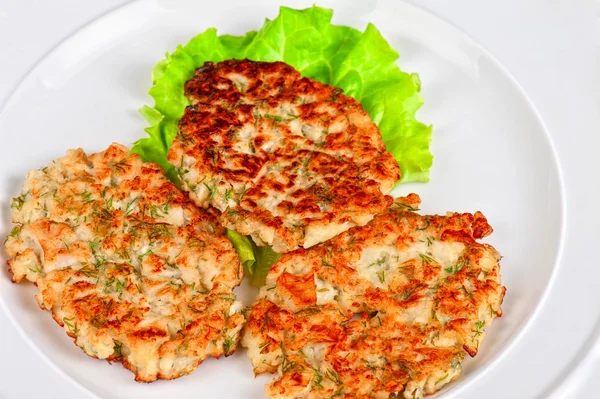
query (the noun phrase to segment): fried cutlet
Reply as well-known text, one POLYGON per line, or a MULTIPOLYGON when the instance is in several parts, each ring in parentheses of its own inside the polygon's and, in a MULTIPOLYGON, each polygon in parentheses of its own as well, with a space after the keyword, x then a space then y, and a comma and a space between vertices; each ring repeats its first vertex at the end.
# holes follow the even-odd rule
POLYGON ((53 317, 89 356, 120 362, 134 373, 137 381, 149 382, 158 379, 172 379, 191 373, 208 356, 229 355, 235 351, 244 319, 233 291, 243 278, 239 260, 229 241, 224 236, 215 215, 209 210, 200 210, 164 176, 159 166, 143 162, 123 146, 114 144, 105 151, 87 156, 81 149, 68 151, 68 155, 39 170, 29 171, 20 196, 11 201, 12 218, 15 226, 5 242, 14 283, 25 278, 38 286, 36 298, 41 308, 52 312, 53 317))
POLYGON ((293 67, 281 62, 257 62, 246 60, 229 60, 218 63, 206 62, 185 85, 185 95, 191 101, 179 123, 179 129, 168 155, 168 160, 178 168, 183 188, 200 207, 211 205, 222 211, 221 220, 223 225, 244 235, 250 235, 258 245, 271 245, 276 252, 283 253, 302 247, 307 248, 324 241, 356 225, 363 225, 392 204, 393 200, 388 194, 400 177, 398 163, 386 150, 379 130, 359 102, 345 94, 339 89, 302 76, 293 67))
POLYGON ((505 290, 500 281, 499 254, 492 246, 476 242, 491 233, 492 229, 481 213, 449 213, 444 216, 422 216, 416 213, 420 198, 413 194, 405 198, 399 198, 389 210, 377 216, 365 226, 352 228, 327 242, 307 250, 301 249, 284 255, 271 270, 250 315, 243 333, 242 344, 247 348, 256 374, 277 372, 279 377, 266 387, 266 396, 273 398, 418 398, 435 392, 459 376, 465 353, 475 356, 492 320, 501 315, 501 305, 505 290))

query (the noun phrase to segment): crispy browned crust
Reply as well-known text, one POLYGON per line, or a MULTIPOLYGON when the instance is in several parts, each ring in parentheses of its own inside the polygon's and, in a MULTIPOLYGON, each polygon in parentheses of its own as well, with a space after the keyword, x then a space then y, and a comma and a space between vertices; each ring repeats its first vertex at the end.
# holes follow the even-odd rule
POLYGON ((241 343, 247 347, 256 373, 278 372, 279 377, 266 388, 267 396, 275 398, 324 398, 335 397, 372 398, 398 394, 410 398, 431 394, 459 376, 465 352, 474 357, 489 325, 501 312, 500 308, 505 290, 500 281, 499 255, 491 246, 475 241, 493 231, 481 213, 449 213, 445 216, 421 216, 413 211, 418 207, 419 198, 413 194, 397 200, 391 210, 376 216, 367 226, 355 227, 327 242, 307 250, 301 249, 284 255, 272 269, 250 314, 241 343))
POLYGON ((391 154, 386 151, 379 131, 359 102, 343 94, 339 89, 302 76, 293 67, 281 62, 257 62, 246 60, 229 60, 215 64, 208 61, 185 86, 185 94, 192 103, 185 111, 179 125, 179 132, 169 152, 169 161, 178 167, 183 181, 183 187, 200 206, 211 204, 223 212, 221 220, 224 225, 246 235, 251 235, 259 245, 271 244, 277 252, 283 253, 301 247, 309 247, 355 225, 363 225, 375 214, 383 211, 391 205, 393 199, 387 195, 399 177, 399 168, 391 154))
POLYGON ((225 238, 213 212, 199 209, 167 179, 157 165, 145 163, 122 146, 114 144, 105 151, 88 156, 81 150, 71 150, 67 156, 51 163, 48 167, 30 172, 23 188, 23 194, 12 202, 13 222, 17 224, 5 243, 14 283, 26 278, 38 286, 37 300, 41 308, 52 312, 52 316, 87 354, 93 357, 120 362, 134 373, 137 381, 148 382, 158 379, 172 379, 190 373, 208 356, 228 355, 235 351, 244 316, 231 306, 237 303, 232 289, 240 283, 242 277, 239 260, 229 241, 225 238))

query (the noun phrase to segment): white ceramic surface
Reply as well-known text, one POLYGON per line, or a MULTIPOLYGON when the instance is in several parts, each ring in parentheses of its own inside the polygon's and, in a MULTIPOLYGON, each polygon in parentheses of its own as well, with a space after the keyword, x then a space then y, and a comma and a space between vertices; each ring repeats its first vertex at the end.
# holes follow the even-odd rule
MULTIPOLYGON (((467 363, 464 376, 445 391, 451 396, 459 394, 501 357, 532 324, 535 311, 549 287, 561 246, 564 227, 564 202, 556 158, 543 124, 519 87, 486 51, 459 31, 429 14, 409 5, 389 1, 338 8, 333 22, 361 27, 372 21, 402 54, 400 65, 403 70, 420 72, 426 104, 419 114, 420 119, 434 125, 433 151, 435 158, 431 183, 399 186, 398 193, 414 191, 422 195, 424 212, 465 211, 483 210, 497 231, 488 241, 503 253, 503 282, 508 288, 504 306, 505 316, 494 324, 476 359, 467 363), (535 236, 535 246, 528 241, 535 236)), ((0 133, 4 144, 0 161, 1 234, 9 230, 8 198, 18 193, 25 172, 62 155, 67 148, 80 146, 89 151, 101 150, 113 141, 129 144, 143 135, 144 123, 135 110, 142 104, 150 101, 146 93, 150 85, 150 69, 163 54, 208 27, 215 26, 223 33, 239 34, 260 27, 264 18, 276 16, 278 1, 268 5, 241 6, 227 0, 210 10, 190 2, 139 1, 127 6, 98 20, 67 40, 47 57, 27 78, 8 102, 0 117, 0 133)), ((239 351, 233 358, 207 361, 192 375, 175 381, 144 385, 134 384, 130 373, 119 367, 85 357, 69 340, 49 316, 39 311, 32 297, 35 290, 32 286, 10 284, 6 269, 0 276, 0 299, 30 342, 67 377, 93 394, 104 397, 180 397, 200 391, 208 397, 260 397, 266 377, 254 380, 244 351, 239 351)))

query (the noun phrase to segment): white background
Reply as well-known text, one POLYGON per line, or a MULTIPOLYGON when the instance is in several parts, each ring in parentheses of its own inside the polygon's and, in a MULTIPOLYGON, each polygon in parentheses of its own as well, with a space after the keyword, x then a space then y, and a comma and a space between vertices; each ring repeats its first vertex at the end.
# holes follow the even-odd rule
MULTIPOLYGON (((566 182, 568 206, 578 209, 577 215, 589 215, 589 218, 567 218, 569 224, 593 224, 598 235, 597 204, 600 199, 586 194, 596 190, 600 184, 598 160, 597 149, 591 152, 589 147, 600 142, 600 41, 599 4, 589 0, 508 0, 498 1, 476 0, 422 0, 413 2, 431 11, 461 28, 489 50, 515 77, 532 99, 547 125, 558 151, 565 176, 580 176, 589 180, 590 190, 579 190, 576 195, 569 195, 569 178, 566 182)), ((21 79, 42 57, 62 40, 90 21, 126 2, 122 0, 87 1, 83 0, 0 0, 0 106, 4 102, 21 79)), ((26 398, 39 396, 40 392, 49 397, 79 398, 82 392, 67 383, 32 351, 0 310, 0 398, 26 398)), ((596 345, 581 367, 565 363, 561 379, 572 373, 556 393, 560 397, 594 398, 600 396, 600 345, 596 345)), ((597 281, 586 280, 584 276, 570 276, 581 292, 597 292, 584 298, 599 298, 600 287, 597 281)), ((536 353, 532 363, 543 361, 552 362, 552 353, 561 347, 561 342, 551 342, 545 353, 536 353)), ((600 302, 584 302, 580 306, 589 308, 591 325, 599 319, 600 302)), ((576 332, 590 329, 571 326, 573 334, 564 340, 586 340, 592 338, 576 332)), ((553 312, 545 317, 559 317, 570 310, 554 302, 553 312)), ((596 248, 580 248, 590 258, 596 248)), ((514 398, 520 398, 520 386, 514 386, 514 398)), ((538 393, 552 387, 538 387, 538 393)), ((558 383, 556 375, 551 378, 558 383)))

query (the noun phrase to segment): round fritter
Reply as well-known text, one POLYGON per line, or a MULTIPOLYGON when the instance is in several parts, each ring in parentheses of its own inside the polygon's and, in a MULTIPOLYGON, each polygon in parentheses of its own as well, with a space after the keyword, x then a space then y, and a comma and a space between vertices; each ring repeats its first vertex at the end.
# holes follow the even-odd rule
POLYGON ((293 67, 281 62, 255 62, 247 60, 228 60, 216 64, 208 62, 185 84, 185 94, 191 102, 179 123, 179 131, 167 157, 179 170, 183 188, 199 206, 213 205, 221 211, 223 225, 245 235, 250 235, 258 245, 272 245, 275 252, 284 253, 300 247, 308 248, 356 225, 363 225, 392 204, 393 200, 388 194, 399 177, 399 167, 391 154, 386 151, 380 132, 358 101, 343 94, 339 89, 302 76, 293 67))
POLYGON ((136 380, 147 382, 159 379, 173 379, 190 373, 208 356, 230 355, 236 349, 244 319, 232 290, 242 279, 239 259, 229 241, 223 235, 214 214, 199 209, 165 177, 158 166, 144 163, 123 146, 114 144, 105 151, 88 157, 81 149, 69 151, 67 156, 42 169, 29 172, 21 195, 11 201, 13 221, 16 225, 7 239, 6 246, 14 283, 26 278, 38 285, 37 301, 42 309, 51 310, 53 317, 89 356, 120 362, 135 374, 136 380))
POLYGON ((390 398, 395 397, 418 398, 436 391, 460 375, 465 352, 474 357, 485 334, 485 328, 498 316, 505 289, 500 282, 499 254, 491 246, 475 242, 492 231, 483 214, 449 213, 445 216, 420 216, 414 212, 420 200, 413 194, 397 200, 390 210, 375 217, 368 225, 353 228, 325 243, 308 250, 301 249, 284 255, 270 272, 250 315, 241 342, 247 349, 256 373, 277 372, 280 376, 266 388, 266 396, 274 398, 390 398))

